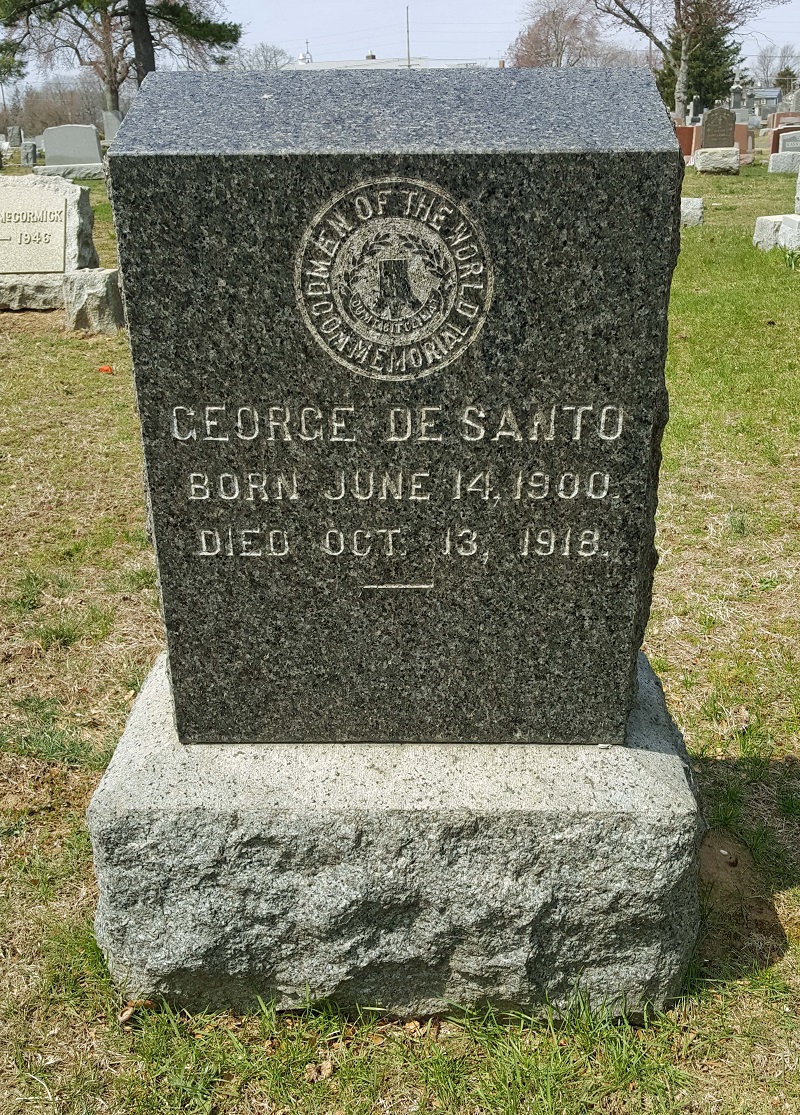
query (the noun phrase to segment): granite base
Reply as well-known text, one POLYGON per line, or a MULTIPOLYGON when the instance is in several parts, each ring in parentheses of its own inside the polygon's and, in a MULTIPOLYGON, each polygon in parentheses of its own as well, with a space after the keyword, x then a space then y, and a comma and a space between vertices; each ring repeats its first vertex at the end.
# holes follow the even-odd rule
POLYGON ((680 735, 669 716, 658 680, 640 655, 637 696, 624 747, 435 744, 181 745, 175 732, 166 662, 159 660, 135 703, 124 734, 89 808, 89 820, 99 889, 96 934, 113 976, 129 997, 163 997, 180 1007, 247 1010, 261 997, 284 1009, 324 998, 410 1016, 483 1005, 532 1012, 547 1000, 563 1007, 578 990, 618 1011, 665 1005, 679 992, 699 926, 698 848, 702 824, 680 735))
POLYGON ((63 276, 65 327, 68 331, 81 330, 91 333, 100 334, 114 333, 124 327, 124 314, 117 269, 96 268, 72 272, 63 276))
POLYGON ((695 152, 694 167, 700 174, 719 174, 738 175, 740 170, 740 159, 738 150, 734 147, 728 148, 708 148, 700 149, 695 152))
POLYGON ((0 311, 13 310, 28 310, 47 311, 64 307, 63 273, 45 274, 0 274, 0 311))
POLYGON ((33 173, 39 175, 53 175, 71 179, 102 179, 105 175, 103 163, 93 163, 91 164, 70 164, 37 166, 33 168, 33 173))

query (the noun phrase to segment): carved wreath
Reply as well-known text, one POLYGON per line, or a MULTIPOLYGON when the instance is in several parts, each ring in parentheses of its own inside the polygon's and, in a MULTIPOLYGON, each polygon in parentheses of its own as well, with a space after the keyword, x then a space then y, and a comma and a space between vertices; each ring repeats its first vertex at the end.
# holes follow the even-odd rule
MULTIPOLYGON (((438 279, 437 288, 443 302, 455 284, 454 266, 448 255, 439 246, 432 246, 423 238, 407 232, 398 237, 400 247, 421 259, 430 275, 438 279)), ((341 271, 337 280, 338 292, 345 305, 349 308, 356 293, 354 285, 365 264, 379 255, 392 244, 392 237, 390 232, 382 232, 364 243, 360 250, 341 271)))

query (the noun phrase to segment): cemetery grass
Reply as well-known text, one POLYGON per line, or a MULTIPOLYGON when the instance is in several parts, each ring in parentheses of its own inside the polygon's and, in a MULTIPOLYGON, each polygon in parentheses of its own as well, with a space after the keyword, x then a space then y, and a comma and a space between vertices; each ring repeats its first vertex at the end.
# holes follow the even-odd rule
MULTIPOLYGON (((397 1024, 369 1013, 346 1018, 331 1007, 276 1017, 267 1007, 251 1017, 188 1015, 150 1004, 125 1004, 109 980, 90 930, 95 897, 84 811, 139 687, 161 646, 154 566, 144 527, 137 425, 125 339, 64 336, 58 314, 0 314, 0 509, 7 543, 0 551, 0 820, 3 887, 1 899, 0 1112, 69 1115, 368 1113, 577 1115, 582 1112, 749 1115, 800 1111, 800 537, 797 532, 800 413, 800 277, 780 252, 760 253, 749 243, 756 215, 792 211, 794 180, 756 167, 731 180, 686 175, 685 194, 706 197, 706 227, 686 230, 672 298, 668 372, 672 416, 665 440, 659 518, 660 563, 646 645, 687 740, 710 828, 703 852, 704 931, 681 1000, 670 1013, 636 1024, 591 1017, 579 1004, 569 1018, 532 1021, 481 1016, 397 1024)), ((105 265, 113 261, 113 234, 101 184, 93 183, 97 239, 105 265)))

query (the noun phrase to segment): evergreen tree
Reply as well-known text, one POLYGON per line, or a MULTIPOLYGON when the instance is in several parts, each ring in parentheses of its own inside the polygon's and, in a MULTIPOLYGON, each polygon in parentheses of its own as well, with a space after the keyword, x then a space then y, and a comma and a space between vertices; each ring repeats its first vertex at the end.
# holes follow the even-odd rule
MULTIPOLYGON (((704 22, 700 26, 690 53, 688 69, 687 100, 698 97, 705 108, 712 108, 717 101, 727 97, 730 91, 741 56, 741 45, 732 38, 729 30, 718 24, 704 22)), ((681 42, 679 36, 672 34, 669 41, 670 52, 656 78, 657 84, 663 100, 670 108, 674 102, 677 70, 681 59, 681 42)))
POLYGON ((790 66, 786 66, 778 72, 775 77, 775 85, 780 88, 783 95, 785 96, 792 91, 797 83, 798 76, 796 71, 790 66))
POLYGON ((241 38, 242 26, 218 18, 224 10, 220 0, 37 0, 0 0, 0 30, 3 47, 19 61, 30 55, 38 57, 43 69, 66 62, 92 68, 104 85, 107 109, 119 108, 119 90, 130 74, 135 74, 139 83, 155 65, 155 50, 169 53, 192 66, 212 65, 221 62, 241 38))

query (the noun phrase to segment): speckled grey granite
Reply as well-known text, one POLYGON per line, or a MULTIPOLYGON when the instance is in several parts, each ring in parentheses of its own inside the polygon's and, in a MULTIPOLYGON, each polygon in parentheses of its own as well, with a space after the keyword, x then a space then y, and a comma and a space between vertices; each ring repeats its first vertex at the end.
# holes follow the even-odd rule
POLYGON ((669 288, 679 242, 680 151, 664 106, 646 71, 456 71, 150 75, 109 150, 108 163, 142 426, 179 734, 183 742, 310 741, 622 742, 632 697, 635 663, 650 605, 657 477, 667 404, 663 373, 669 288), (453 329, 429 342, 441 352, 373 343, 354 370, 360 340, 341 331, 327 346, 311 291, 310 268, 332 251, 355 320, 425 330, 429 305, 446 302, 476 268, 453 329), (425 363, 417 379, 384 379, 387 365, 407 372, 415 359, 425 363))
POLYGON ((701 822, 679 733, 667 713, 658 680, 640 655, 638 695, 628 724, 626 748, 446 744, 344 745, 181 746, 176 735, 165 661, 160 659, 135 703, 124 734, 90 806, 89 818, 99 890, 96 936, 124 993, 132 998, 162 996, 191 1009, 253 1007, 257 994, 285 1009, 321 997, 413 1015, 488 1003, 500 1008, 535 1010, 546 999, 564 1005, 578 986, 594 1001, 634 1010, 647 1000, 662 1008, 679 991, 698 928, 697 863, 701 822))
POLYGON ((92 333, 115 333, 124 326, 124 315, 119 285, 118 270, 95 268, 65 274, 63 282, 65 317, 65 329, 70 330, 80 330, 92 333))

